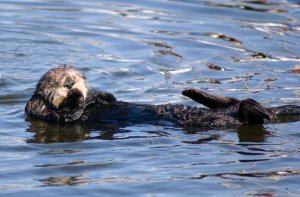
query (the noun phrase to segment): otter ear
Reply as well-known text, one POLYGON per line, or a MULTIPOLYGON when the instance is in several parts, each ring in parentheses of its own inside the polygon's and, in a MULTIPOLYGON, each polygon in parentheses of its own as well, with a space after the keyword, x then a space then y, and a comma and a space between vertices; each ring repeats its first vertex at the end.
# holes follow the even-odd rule
POLYGON ((182 93, 183 95, 188 97, 197 102, 204 105, 209 108, 214 109, 223 108, 227 108, 240 102, 239 100, 231 97, 227 97, 216 95, 212 95, 200 90, 192 88, 189 88, 182 91, 182 93))
POLYGON ((265 108, 260 104, 254 100, 252 99, 247 99, 242 101, 241 100, 238 112, 238 117, 242 122, 250 124, 262 124, 264 121, 264 119, 271 120, 274 116, 271 111, 266 108, 265 108))

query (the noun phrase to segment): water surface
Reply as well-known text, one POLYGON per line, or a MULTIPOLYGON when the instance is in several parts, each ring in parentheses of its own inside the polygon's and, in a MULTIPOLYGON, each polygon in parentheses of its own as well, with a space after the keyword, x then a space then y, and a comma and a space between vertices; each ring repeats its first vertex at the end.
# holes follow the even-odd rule
POLYGON ((285 104, 299 104, 300 43, 299 0, 259 1, 245 0, 241 1, 229 0, 222 1, 136 0, 79 1, 63 0, 2 0, 0 4, 0 54, 1 60, 0 81, 0 140, 0 194, 12 196, 70 196, 183 196, 299 196, 300 122, 243 127, 232 130, 216 130, 202 131, 196 128, 187 130, 169 125, 134 124, 126 127, 111 125, 95 130, 83 126, 64 126, 26 119, 23 108, 31 95, 40 76, 49 69, 60 64, 71 64, 86 74, 90 87, 113 93, 119 100, 148 104, 178 103, 201 106, 181 96, 181 90, 187 87, 201 88, 215 94, 229 95, 242 99, 250 97, 269 107, 285 104))

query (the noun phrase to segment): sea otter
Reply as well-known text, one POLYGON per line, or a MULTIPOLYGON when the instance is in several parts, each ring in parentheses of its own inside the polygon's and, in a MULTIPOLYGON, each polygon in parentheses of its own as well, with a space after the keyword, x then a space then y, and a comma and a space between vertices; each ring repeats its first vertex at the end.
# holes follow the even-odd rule
POLYGON ((267 121, 276 122, 280 122, 280 118, 284 115, 292 115, 297 121, 300 116, 300 106, 288 105, 271 108, 264 107, 253 99, 239 100, 235 98, 213 95, 207 93, 200 90, 191 88, 183 90, 182 94, 209 108, 202 108, 180 105, 149 105, 118 101, 111 93, 88 90, 85 76, 78 70, 69 65, 62 65, 50 70, 43 75, 37 84, 35 92, 28 102, 25 108, 26 113, 30 116, 47 121, 61 123, 69 123, 76 122, 81 123, 100 124, 104 122, 119 123, 137 123, 159 121, 169 121, 184 127, 201 127, 212 128, 246 124, 261 124, 267 121))

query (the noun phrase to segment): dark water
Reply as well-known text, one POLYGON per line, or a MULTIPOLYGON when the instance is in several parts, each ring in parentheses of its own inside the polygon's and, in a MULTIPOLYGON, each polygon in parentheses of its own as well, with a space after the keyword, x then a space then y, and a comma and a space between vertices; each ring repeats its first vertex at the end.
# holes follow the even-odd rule
POLYGON ((300 63, 300 4, 298 0, 217 1, 177 0, 109 0, 105 1, 65 0, 0 0, 0 56, 1 60, 0 81, 0 162, 0 195, 19 196, 289 196, 300 196, 299 184, 300 180, 300 122, 265 125, 261 127, 245 127, 234 130, 213 130, 202 132, 196 128, 189 131, 174 127, 140 124, 124 127, 108 126, 98 130, 91 130, 83 126, 60 126, 37 121, 27 121, 24 112, 25 103, 29 98, 39 77, 50 68, 63 63, 72 64, 85 73, 89 81, 89 86, 111 92, 120 100, 153 104, 170 103, 196 104, 180 95, 182 88, 193 87, 205 89, 212 93, 235 96, 241 99, 252 97, 267 106, 286 104, 300 104, 300 87, 299 83, 300 63))

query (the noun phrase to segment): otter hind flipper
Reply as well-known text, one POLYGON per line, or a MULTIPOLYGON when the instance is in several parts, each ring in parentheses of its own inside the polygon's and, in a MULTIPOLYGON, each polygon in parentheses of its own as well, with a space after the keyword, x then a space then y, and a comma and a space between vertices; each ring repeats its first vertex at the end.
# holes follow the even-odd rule
POLYGON ((197 102, 206 106, 207 107, 212 109, 227 108, 234 105, 239 103, 240 101, 237 99, 230 97, 221 96, 217 95, 212 95, 200 90, 192 88, 189 88, 182 91, 182 93, 183 95, 188 97, 197 102))
POLYGON ((270 120, 274 118, 274 114, 268 109, 264 107, 253 99, 247 99, 242 101, 241 101, 237 115, 240 120, 245 123, 250 124, 262 124, 264 121, 264 119, 270 120))

